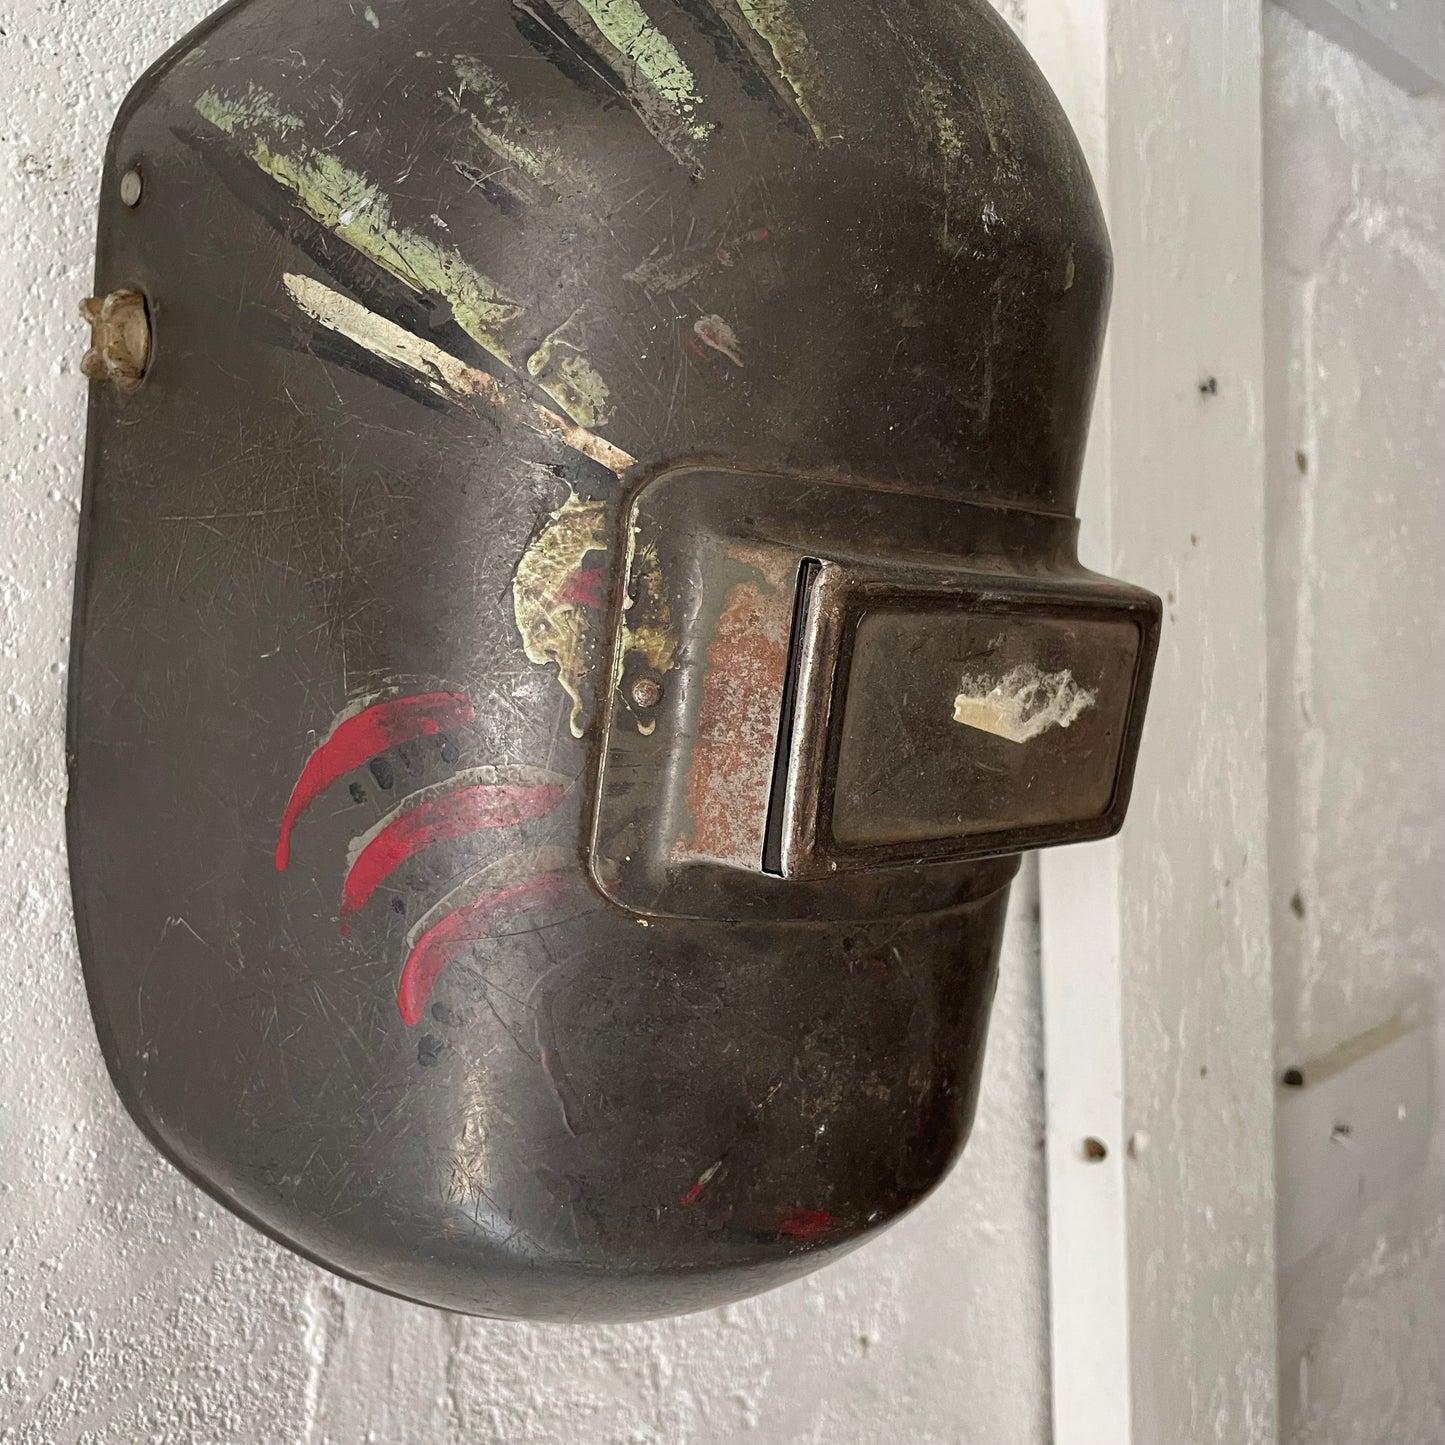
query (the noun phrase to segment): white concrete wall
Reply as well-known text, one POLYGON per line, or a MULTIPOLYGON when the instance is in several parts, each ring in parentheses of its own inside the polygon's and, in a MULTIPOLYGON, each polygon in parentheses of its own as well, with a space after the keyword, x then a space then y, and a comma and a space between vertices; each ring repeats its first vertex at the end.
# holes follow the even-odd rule
MULTIPOLYGON (((1445 96, 1413 98, 1282 12, 1266 8, 1265 154, 1271 668, 1271 871, 1278 1064, 1301 1064, 1412 1005, 1432 1015, 1445 1052, 1445 755, 1440 728, 1445 686, 1445 96)), ((1445 1440, 1445 1107, 1437 1084, 1435 1148, 1431 1174, 1390 1206, 1380 1206, 1280 1281, 1283 1437, 1294 1445, 1424 1445, 1445 1440)))
POLYGON ((977 1133, 966 1162, 938 1195, 888 1237, 811 1281, 724 1312, 646 1327, 582 1330, 503 1326, 443 1317, 341 1284, 235 1223, 151 1155, 112 1094, 93 1038, 73 940, 62 837, 64 688, 85 400, 77 303, 90 287, 95 184, 106 132, 122 95, 147 62, 214 7, 211 0, 2 0, 0 21, 0 441, 4 525, 0 538, 0 739, 5 807, 0 833, 0 1161, 0 1441, 5 1445, 380 1443, 387 1445, 704 1442, 1035 1445, 1048 1437, 1035 877, 1030 867, 1016 897, 977 1133))

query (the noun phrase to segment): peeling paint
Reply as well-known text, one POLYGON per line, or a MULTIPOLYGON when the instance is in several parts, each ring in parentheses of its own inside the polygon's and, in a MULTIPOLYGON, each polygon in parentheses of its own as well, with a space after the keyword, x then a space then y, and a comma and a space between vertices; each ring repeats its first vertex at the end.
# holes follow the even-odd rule
POLYGON ((393 223, 389 199, 376 186, 332 156, 305 145, 292 146, 290 155, 272 147, 282 143, 299 122, 279 114, 271 97, 254 90, 238 102, 209 91, 196 102, 197 112, 227 135, 245 135, 251 143, 250 157, 258 168, 291 193, 304 211, 349 245, 416 292, 445 299, 458 325, 490 354, 510 368, 513 364, 503 333, 524 311, 519 303, 505 296, 498 284, 464 260, 459 253, 393 223))
POLYGON ((524 396, 494 376, 467 365, 433 343, 423 339, 316 280, 289 273, 284 277, 285 287, 302 312, 386 362, 413 372, 438 394, 480 398, 530 430, 556 440, 619 476, 635 464, 635 457, 579 425, 573 424, 524 396))
POLYGON ((738 6, 748 24, 770 47, 780 71, 816 138, 821 142, 827 141, 822 118, 827 89, 827 81, 820 62, 808 38, 787 0, 737 0, 738 6))
POLYGON ((693 139, 704 141, 713 128, 711 124, 694 120, 696 108, 701 102, 694 76, 670 40, 656 27, 636 0, 577 0, 598 28, 617 49, 631 60, 646 79, 683 119, 693 139))
POLYGON ((569 724, 574 738, 583 738, 581 688, 586 674, 589 608, 573 599, 573 585, 589 553, 607 551, 606 504, 581 500, 574 494, 549 519, 548 524, 523 554, 513 580, 514 615, 527 657, 537 666, 556 666, 559 682, 573 703, 569 724))
POLYGON ((677 161, 696 175, 701 171, 692 147, 712 134, 714 124, 698 119, 697 108, 702 102, 693 75, 669 39, 656 28, 636 0, 513 0, 514 5, 542 26, 554 43, 623 96, 651 136, 677 161))
POLYGON ((1022 745, 1052 728, 1067 728, 1098 700, 1096 693, 1081 688, 1068 670, 1046 674, 1033 665, 1020 665, 997 680, 977 674, 965 674, 960 692, 955 700, 954 721, 1022 745))
POLYGON ((576 324, 581 312, 576 312, 569 320, 548 335, 528 359, 527 370, 544 392, 560 405, 576 423, 589 427, 605 425, 612 415, 608 405, 610 389, 584 353, 580 341, 571 339, 568 334, 576 324), (572 354, 559 355, 564 350, 572 354))
POLYGON ((695 335, 705 344, 725 356, 741 369, 744 365, 741 352, 741 344, 732 326, 719 315, 706 315, 698 319, 693 328, 695 335))

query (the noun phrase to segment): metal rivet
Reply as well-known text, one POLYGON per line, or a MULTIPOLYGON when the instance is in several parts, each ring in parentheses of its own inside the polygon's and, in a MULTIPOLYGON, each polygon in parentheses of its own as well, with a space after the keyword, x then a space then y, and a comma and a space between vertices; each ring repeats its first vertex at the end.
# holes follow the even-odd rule
POLYGON ((630 695, 635 706, 642 709, 650 709, 655 707, 662 701, 663 689, 659 682, 651 678, 639 678, 632 684, 630 695))
POLYGON ((141 173, 138 169, 132 168, 123 175, 120 182, 120 197, 124 205, 130 208, 136 207, 142 199, 144 185, 141 173))

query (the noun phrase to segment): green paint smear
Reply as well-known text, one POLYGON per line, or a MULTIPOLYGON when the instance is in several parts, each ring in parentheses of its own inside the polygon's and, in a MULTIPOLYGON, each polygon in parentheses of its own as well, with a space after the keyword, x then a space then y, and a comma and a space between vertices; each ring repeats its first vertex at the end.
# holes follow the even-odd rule
POLYGON ((549 169, 549 156, 529 149, 511 140, 504 135, 478 122, 475 127, 478 135, 491 150, 501 158, 510 162, 535 179, 543 179, 549 169))
POLYGON ((275 133, 286 134, 303 128, 302 120, 281 110, 273 97, 251 85, 243 97, 223 97, 212 91, 204 93, 196 103, 197 111, 214 126, 227 134, 235 134, 237 130, 266 128, 275 133))
POLYGON ((820 142, 826 139, 817 103, 826 95, 827 82, 819 60, 806 34, 786 0, 737 0, 738 6, 748 24, 771 49, 783 78, 793 91, 800 109, 820 142))
POLYGON ((201 116, 228 135, 244 134, 251 142, 250 156, 258 168, 291 193, 305 211, 342 240, 415 291, 442 297, 450 304, 455 321, 484 349, 508 367, 514 366, 501 332, 520 315, 523 307, 503 295, 495 283, 464 260, 459 253, 393 223, 389 201, 376 186, 331 156, 301 145, 287 153, 273 147, 302 123, 277 111, 274 100, 254 90, 239 102, 208 91, 195 105, 201 116))
POLYGON ((507 113, 502 103, 506 93, 505 83, 494 72, 480 62, 468 56, 457 56, 452 65, 464 91, 480 96, 488 108, 497 110, 503 114, 507 113))
POLYGON ((527 371, 537 381, 540 388, 560 406, 575 423, 590 429, 605 426, 611 415, 609 407, 610 390, 603 378, 574 344, 564 338, 565 325, 545 339, 527 361, 527 371), (563 347, 573 354, 563 356, 558 354, 563 347))
POLYGON ((692 120, 694 109, 701 101, 693 74, 669 39, 657 29, 636 0, 579 0, 580 4, 606 38, 634 63, 645 78, 681 115, 694 139, 703 140, 711 133, 712 125, 692 120))
POLYGON ((476 96, 487 114, 485 121, 460 103, 454 94, 444 92, 441 98, 466 119, 476 136, 500 159, 515 166, 534 179, 544 181, 551 172, 561 172, 561 155, 555 148, 534 148, 521 144, 506 134, 504 128, 514 120, 514 112, 506 102, 506 85, 494 72, 470 57, 460 56, 454 60, 454 70, 461 85, 462 94, 476 96))
POLYGON ((948 108, 948 96, 942 84, 936 80, 929 80, 922 85, 920 94, 931 123, 935 141, 945 161, 951 165, 957 164, 963 154, 963 140, 957 123, 948 108))
POLYGON ((500 160, 515 166, 533 179, 545 180, 549 172, 556 167, 557 153, 551 150, 543 151, 532 150, 512 140, 500 131, 484 123, 459 104, 453 95, 443 92, 439 98, 454 108, 466 121, 477 138, 500 160))
POLYGON ((1012 123, 1012 109, 1007 94, 997 81, 988 79, 976 81, 974 86, 992 154, 1001 159, 1008 159, 1012 152, 1010 131, 1012 123))

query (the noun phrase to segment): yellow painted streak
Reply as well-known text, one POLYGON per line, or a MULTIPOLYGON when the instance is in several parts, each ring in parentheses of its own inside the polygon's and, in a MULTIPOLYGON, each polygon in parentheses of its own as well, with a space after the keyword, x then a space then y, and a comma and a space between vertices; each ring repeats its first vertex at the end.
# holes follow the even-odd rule
POLYGON ((434 344, 417 336, 312 278, 287 273, 284 278, 285 288, 299 307, 313 319, 385 361, 413 372, 438 392, 481 398, 535 433, 554 438, 619 476, 635 464, 636 458, 582 426, 574 425, 490 375, 466 364, 434 344))
POLYGON ((749 25, 770 48, 783 78, 793 91, 800 109, 820 142, 827 140, 818 105, 826 93, 826 80, 819 60, 805 32, 795 16, 787 0, 736 0, 741 12, 749 25))
POLYGON ((209 91, 195 105, 201 115, 226 134, 247 133, 252 141, 251 158, 260 169, 292 194, 307 213, 355 249, 420 294, 433 294, 446 299, 459 326, 490 354, 510 368, 514 364, 501 333, 523 312, 520 304, 505 297, 495 282, 465 261, 458 253, 393 223, 389 201, 378 188, 331 156, 304 147, 290 155, 273 148, 272 142, 292 127, 278 125, 270 98, 256 92, 238 104, 209 91), (258 130, 270 130, 270 136, 253 134, 258 130))
POLYGON ((587 607, 562 599, 570 581, 577 576, 588 553, 607 551, 605 503, 580 501, 574 493, 550 518, 547 526, 521 557, 513 582, 514 615, 527 657, 538 666, 555 665, 561 686, 573 702, 570 725, 574 738, 584 736, 581 720, 583 706, 580 689, 587 670, 587 607))

